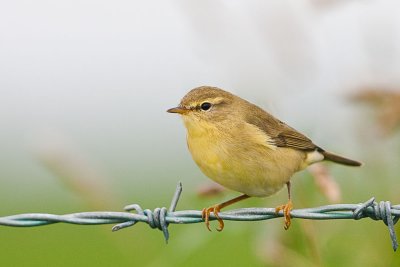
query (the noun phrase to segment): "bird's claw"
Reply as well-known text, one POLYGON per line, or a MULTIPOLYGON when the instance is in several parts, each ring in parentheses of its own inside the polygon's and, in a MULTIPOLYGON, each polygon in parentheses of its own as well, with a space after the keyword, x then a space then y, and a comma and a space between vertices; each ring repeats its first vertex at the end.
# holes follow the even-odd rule
POLYGON ((224 227, 224 223, 222 219, 219 217, 219 213, 221 208, 220 205, 215 205, 210 207, 202 209, 202 218, 205 222, 206 226, 209 231, 211 231, 210 226, 210 219, 209 221, 210 213, 212 212, 218 221, 219 225, 217 229, 217 231, 222 231, 224 227))
POLYGON ((279 211, 283 210, 284 219, 285 223, 284 228, 286 230, 288 230, 291 224, 291 219, 290 212, 293 208, 293 205, 291 200, 289 200, 287 204, 276 207, 275 210, 276 213, 281 212, 279 211))

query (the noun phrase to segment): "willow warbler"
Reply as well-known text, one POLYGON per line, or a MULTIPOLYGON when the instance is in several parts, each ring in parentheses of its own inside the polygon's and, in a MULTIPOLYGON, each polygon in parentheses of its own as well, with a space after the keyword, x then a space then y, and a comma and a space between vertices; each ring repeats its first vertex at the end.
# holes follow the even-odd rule
POLYGON ((326 151, 313 143, 310 139, 276 118, 259 107, 237 96, 216 87, 204 86, 190 90, 183 98, 178 107, 172 108, 166 112, 180 114, 187 130, 187 144, 193 158, 204 174, 216 182, 227 188, 243 193, 243 195, 222 203, 203 209, 202 213, 206 226, 210 231, 209 222, 210 212, 214 214, 219 223, 217 230, 221 231, 224 226, 223 220, 217 215, 222 208, 250 197, 264 197, 272 195, 287 185, 288 193, 288 203, 276 208, 276 212, 283 210, 285 221, 285 230, 290 226, 290 212, 293 207, 290 194, 290 180, 293 174, 316 162, 327 160, 350 166, 360 166, 361 163, 326 151))

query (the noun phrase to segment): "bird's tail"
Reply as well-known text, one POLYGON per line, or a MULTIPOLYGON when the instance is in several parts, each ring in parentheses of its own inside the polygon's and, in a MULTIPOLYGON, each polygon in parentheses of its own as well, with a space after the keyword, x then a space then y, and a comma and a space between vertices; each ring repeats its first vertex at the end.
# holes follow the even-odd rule
POLYGON ((323 155, 325 160, 328 160, 337 163, 349 166, 361 166, 362 164, 362 163, 357 161, 346 158, 327 151, 324 151, 320 153, 324 154, 323 155))

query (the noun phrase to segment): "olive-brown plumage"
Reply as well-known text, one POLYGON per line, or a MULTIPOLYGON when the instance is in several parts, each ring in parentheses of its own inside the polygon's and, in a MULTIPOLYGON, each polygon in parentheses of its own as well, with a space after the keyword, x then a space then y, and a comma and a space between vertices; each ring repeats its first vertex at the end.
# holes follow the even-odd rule
MULTIPOLYGON (((202 86, 192 90, 184 96, 178 107, 168 110, 168 112, 181 114, 187 130, 187 139, 188 147, 194 160, 200 168, 209 178, 226 187, 244 194, 236 199, 205 209, 203 213, 207 226, 211 211, 218 218, 218 211, 222 208, 250 196, 264 197, 274 194, 286 184, 289 192, 289 203, 279 208, 284 210, 286 229, 290 224, 289 212, 291 208, 290 193, 290 179, 294 173, 303 169, 309 165, 324 160, 328 160, 338 163, 351 166, 361 166, 359 162, 327 152, 315 144, 305 136, 257 106, 237 96, 216 87, 202 86)), ((223 222, 219 219, 221 231, 223 227, 223 222)))

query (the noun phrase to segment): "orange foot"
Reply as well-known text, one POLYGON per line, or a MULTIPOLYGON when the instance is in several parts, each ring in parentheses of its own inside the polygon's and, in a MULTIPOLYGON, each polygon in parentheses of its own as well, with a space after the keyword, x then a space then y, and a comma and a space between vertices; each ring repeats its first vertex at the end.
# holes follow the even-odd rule
POLYGON ((287 204, 276 207, 275 212, 277 213, 282 210, 283 210, 285 224, 284 227, 285 230, 288 230, 291 224, 291 219, 290 212, 293 208, 293 205, 291 200, 289 200, 287 204))
POLYGON ((222 219, 219 217, 219 213, 221 209, 221 206, 217 204, 217 205, 212 206, 207 208, 204 208, 202 211, 202 218, 205 222, 206 226, 209 231, 211 231, 210 226, 209 219, 211 211, 212 212, 218 221, 219 225, 217 229, 217 231, 222 231, 224 227, 224 223, 222 219))

